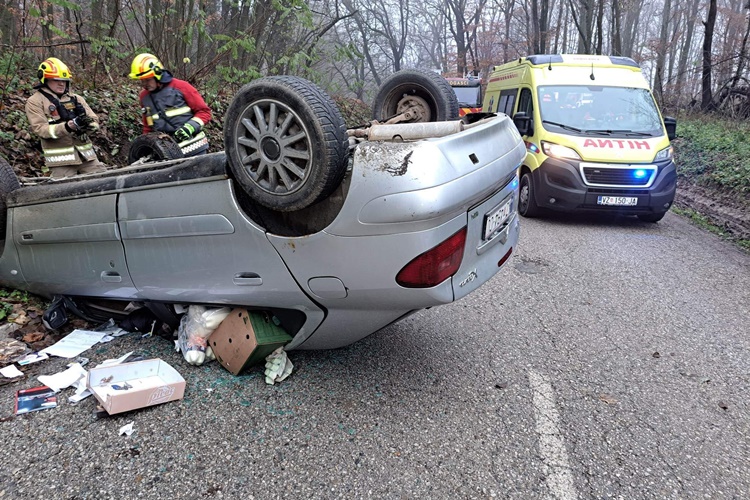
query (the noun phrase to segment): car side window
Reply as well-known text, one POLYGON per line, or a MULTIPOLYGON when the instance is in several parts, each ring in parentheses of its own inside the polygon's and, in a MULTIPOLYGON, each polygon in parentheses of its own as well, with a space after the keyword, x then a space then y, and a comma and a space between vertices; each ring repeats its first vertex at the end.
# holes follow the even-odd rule
POLYGON ((500 112, 509 115, 511 115, 515 104, 515 100, 518 89, 508 89, 501 91, 496 112, 500 112))
POLYGON ((525 112, 529 117, 533 116, 533 102, 531 90, 527 88, 520 89, 521 90, 517 112, 525 112))

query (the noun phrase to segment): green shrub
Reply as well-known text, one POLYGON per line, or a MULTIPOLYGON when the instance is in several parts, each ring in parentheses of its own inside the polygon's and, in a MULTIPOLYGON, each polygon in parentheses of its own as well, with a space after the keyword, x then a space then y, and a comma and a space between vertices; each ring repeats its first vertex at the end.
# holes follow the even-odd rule
POLYGON ((685 177, 698 184, 736 191, 741 196, 746 197, 750 191, 750 140, 750 125, 744 122, 735 122, 702 115, 701 117, 683 117, 678 122, 678 138, 675 142, 675 158, 680 176, 685 177))

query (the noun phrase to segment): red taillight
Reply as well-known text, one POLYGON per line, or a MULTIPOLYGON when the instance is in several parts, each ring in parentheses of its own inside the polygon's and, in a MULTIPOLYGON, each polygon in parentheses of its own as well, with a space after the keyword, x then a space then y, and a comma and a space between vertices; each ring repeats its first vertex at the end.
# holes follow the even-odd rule
POLYGON ((436 286, 457 272, 461 264, 466 240, 467 228, 465 227, 435 247, 420 255, 407 264, 396 276, 396 280, 399 285, 409 288, 424 288, 436 286))

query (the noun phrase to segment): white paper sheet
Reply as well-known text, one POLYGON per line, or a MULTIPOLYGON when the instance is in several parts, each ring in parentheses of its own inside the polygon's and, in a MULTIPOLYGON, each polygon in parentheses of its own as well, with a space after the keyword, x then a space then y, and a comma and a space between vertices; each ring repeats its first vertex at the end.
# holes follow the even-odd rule
POLYGON ((129 422, 129 423, 121 427, 120 428, 118 432, 120 436, 124 435, 129 436, 134 432, 134 422, 129 422))
POLYGON ((97 332, 77 329, 73 331, 68 335, 55 344, 40 351, 49 355, 57 356, 70 359, 77 356, 94 345, 100 342, 107 334, 106 332, 97 332))
POLYGON ((14 378, 19 377, 25 375, 14 365, 12 364, 0 369, 0 374, 7 378, 14 378))
POLYGON ((87 372, 80 364, 74 363, 67 370, 51 375, 41 375, 37 377, 40 382, 56 392, 68 387, 73 386, 79 387, 82 379, 84 388, 87 372))

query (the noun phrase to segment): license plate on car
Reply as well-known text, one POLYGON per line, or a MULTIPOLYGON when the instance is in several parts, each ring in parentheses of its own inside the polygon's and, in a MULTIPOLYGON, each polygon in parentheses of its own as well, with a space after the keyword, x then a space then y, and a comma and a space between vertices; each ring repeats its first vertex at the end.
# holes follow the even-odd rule
POLYGON ((501 204, 488 212, 485 216, 484 229, 484 240, 489 240, 503 225, 510 216, 512 208, 512 198, 511 198, 501 204))
POLYGON ((597 204, 601 205, 616 206, 633 206, 637 205, 638 197, 628 197, 606 196, 598 196, 597 204))

